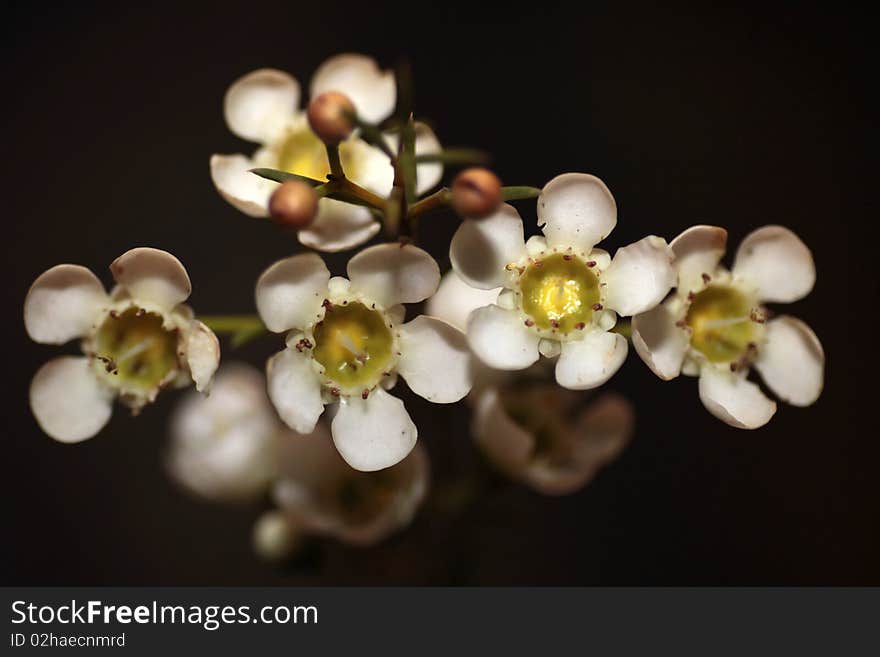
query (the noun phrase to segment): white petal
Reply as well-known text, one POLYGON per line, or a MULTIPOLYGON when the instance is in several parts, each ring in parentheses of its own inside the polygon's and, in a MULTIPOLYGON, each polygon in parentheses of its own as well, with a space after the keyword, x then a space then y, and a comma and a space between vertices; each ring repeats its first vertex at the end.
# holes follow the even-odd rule
POLYGON ((528 463, 535 445, 535 438, 533 434, 525 430, 510 417, 503 405, 498 390, 494 388, 489 388, 479 396, 474 410, 473 425, 473 433, 475 440, 494 464, 507 473, 516 474, 524 468, 528 463))
POLYGON ((341 401, 338 412, 331 425, 334 443, 343 459, 354 469, 369 472, 383 469, 395 465, 407 456, 416 444, 417 430, 401 400, 388 394, 382 388, 376 388, 366 400, 356 397, 341 401))
POLYGON ((211 156, 210 164, 211 178, 217 190, 225 200, 242 212, 252 217, 269 217, 268 206, 270 197, 277 187, 278 183, 260 177, 250 171, 255 165, 252 160, 242 154, 226 155, 215 154, 211 156))
POLYGON ((699 381, 699 393, 701 401, 711 414, 733 427, 747 429, 754 429, 765 425, 776 412, 777 404, 766 397, 757 385, 747 380, 744 376, 707 364, 701 371, 699 381))
POLYGON ((323 411, 320 382, 307 356, 292 348, 286 348, 271 358, 267 363, 268 395, 282 420, 295 431, 302 434, 307 434, 313 431, 318 419, 323 411))
POLYGON ((423 315, 416 318, 400 327, 400 357, 397 370, 415 393, 434 403, 451 403, 461 399, 470 391, 472 380, 469 364, 470 354, 465 335, 457 328, 441 320, 423 315))
POLYGON ((218 339, 211 329, 199 321, 193 321, 187 341, 186 350, 187 363, 193 380, 198 391, 203 392, 209 390, 214 374, 219 366, 220 356, 220 348, 218 339))
POLYGON ((349 261, 347 269, 353 289, 387 308, 400 303, 415 303, 430 297, 438 288, 440 277, 439 268, 434 258, 425 251, 411 244, 390 243, 377 245, 363 250, 349 261))
POLYGON ((474 288, 467 284, 453 271, 449 271, 442 277, 438 291, 427 301, 426 313, 431 316, 437 317, 458 328, 462 331, 466 331, 468 317, 473 310, 495 303, 501 288, 495 288, 491 290, 485 290, 474 288))
POLYGON ((672 251, 661 237, 647 236, 641 240, 620 249, 616 253, 609 268, 602 274, 605 285, 605 305, 624 317, 648 311, 662 301, 676 281, 672 251))
POLYGON ((293 328, 304 329, 317 320, 322 302, 327 295, 330 272, 319 255, 307 253, 280 260, 269 267, 258 279, 256 287, 256 304, 259 315, 268 329, 274 332, 283 332, 293 328))
POLYGON ((519 260, 525 253, 522 221, 516 209, 508 204, 503 204, 495 214, 480 220, 467 219, 462 222, 453 237, 450 246, 450 258, 453 269, 465 282, 474 287, 489 289, 502 286, 507 279, 506 265, 519 260))
POLYGON ((41 367, 33 378, 30 389, 30 403, 32 411, 43 431, 56 440, 67 443, 79 442, 94 436, 107 424, 112 412, 113 392, 99 381, 92 369, 88 358, 64 356, 50 361, 41 367))
POLYGON ((734 276, 750 282, 758 287, 758 295, 761 300, 772 302, 792 302, 804 297, 812 290, 816 277, 815 267, 812 255, 807 246, 790 230, 781 226, 769 225, 756 230, 747 236, 740 245, 736 255, 733 270, 734 276))
POLYGON ((34 341, 47 344, 62 344, 72 339, 86 335, 93 326, 101 310, 109 300, 102 284, 89 269, 77 265, 63 264, 51 268, 39 276, 30 287, 24 305, 24 323, 28 334, 34 341))
POLYGON ((821 344, 813 331, 802 321, 790 316, 779 316, 766 324, 766 343, 760 347, 758 358, 754 365, 770 389, 784 401, 797 406, 809 406, 817 400, 822 391, 824 382, 824 353, 821 344))
POLYGON ((632 343, 640 357, 657 376, 664 380, 670 380, 679 376, 689 344, 689 335, 687 330, 676 325, 676 319, 671 313, 667 304, 660 304, 648 312, 635 315, 632 320, 632 343))
POLYGON ((727 231, 720 227, 704 225, 698 225, 688 228, 671 241, 670 246, 675 256, 674 264, 678 274, 678 280, 677 287, 684 293, 701 289, 704 285, 702 279, 703 274, 712 275, 716 269, 726 250, 727 231))
POLYGON ((563 387, 574 390, 585 390, 598 387, 610 379, 622 365, 627 355, 628 345, 626 338, 617 333, 591 330, 582 339, 563 343, 562 352, 556 365, 555 373, 557 382, 563 387))
POLYGON ((328 59, 316 70, 311 81, 310 92, 312 98, 327 91, 335 91, 343 93, 352 100, 360 117, 371 123, 379 123, 393 112, 396 101, 396 86, 393 71, 382 71, 373 58, 358 54, 341 54, 328 59))
POLYGON ((379 232, 381 227, 367 208, 325 198, 320 200, 318 213, 314 221, 309 227, 298 232, 298 239, 304 246, 325 252, 337 252, 350 249, 368 241, 379 232))
POLYGON ((467 334, 471 349, 483 362, 491 367, 502 370, 515 370, 524 369, 539 359, 538 347, 539 337, 536 332, 528 328, 516 312, 503 309, 495 304, 472 311, 468 321, 467 334))
POLYGON ((558 176, 545 185, 537 203, 538 222, 550 246, 571 246, 587 252, 611 233, 617 222, 617 210, 615 201, 610 191, 600 179, 589 174, 569 173, 558 176))
POLYGON ((226 93, 224 101, 224 115, 229 129, 238 136, 250 141, 264 143, 272 140, 280 131, 285 123, 298 108, 300 95, 300 88, 298 82, 288 74, 274 69, 259 69, 240 78, 233 83, 226 93))
POLYGON ((191 292, 191 283, 186 270, 180 261, 174 256, 166 251, 147 247, 139 247, 128 251, 114 261, 110 267, 111 273, 118 284, 124 287, 134 301, 154 304, 165 310, 169 310, 186 300, 191 292))
POLYGON ((358 137, 352 137, 340 145, 340 155, 343 166, 349 178, 354 182, 380 196, 387 197, 393 189, 394 171, 389 159, 380 149, 370 145, 358 137))

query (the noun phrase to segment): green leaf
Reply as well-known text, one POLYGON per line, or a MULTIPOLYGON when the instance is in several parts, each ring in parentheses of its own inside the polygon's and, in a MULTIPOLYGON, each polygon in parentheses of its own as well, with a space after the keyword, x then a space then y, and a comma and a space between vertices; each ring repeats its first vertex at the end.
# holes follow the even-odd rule
POLYGON ((321 181, 284 171, 268 168, 254 168, 250 172, 266 179, 281 183, 291 180, 297 180, 313 186, 323 185, 325 181, 321 181))
POLYGON ((437 153, 418 155, 414 158, 417 164, 428 163, 442 163, 448 165, 455 165, 488 164, 491 159, 488 153, 477 149, 461 148, 449 148, 437 153))
POLYGON ((543 191, 539 188, 527 186, 507 186, 502 188, 502 197, 505 201, 526 199, 533 198, 537 198, 541 193, 543 191))

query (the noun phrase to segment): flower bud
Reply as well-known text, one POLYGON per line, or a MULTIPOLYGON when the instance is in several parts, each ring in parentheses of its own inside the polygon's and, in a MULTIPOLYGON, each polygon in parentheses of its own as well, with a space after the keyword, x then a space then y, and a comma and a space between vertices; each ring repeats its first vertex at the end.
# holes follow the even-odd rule
POLYGON ((494 212, 502 202, 501 182, 497 176, 488 169, 475 167, 467 169, 458 174, 452 185, 452 206, 459 215, 469 218, 483 218, 494 212))
POLYGON ((305 228, 311 224, 315 217, 318 209, 318 197, 314 190, 309 184, 296 180, 290 180, 281 184, 272 195, 269 202, 269 211, 272 218, 280 225, 298 230, 305 228))
POLYGON ((309 102, 307 114, 309 123, 313 131, 328 145, 336 145, 348 137, 354 128, 352 118, 355 114, 355 108, 351 100, 342 93, 331 91, 319 95, 309 102))

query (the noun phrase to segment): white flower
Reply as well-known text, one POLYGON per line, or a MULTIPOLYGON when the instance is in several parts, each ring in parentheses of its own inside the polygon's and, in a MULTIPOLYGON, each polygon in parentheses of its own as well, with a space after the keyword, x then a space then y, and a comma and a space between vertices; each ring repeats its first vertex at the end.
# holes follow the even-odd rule
POLYGON ((287 333, 287 347, 268 362, 269 395, 282 419, 298 433, 311 433, 326 403, 341 402, 332 424, 333 439, 343 458, 355 469, 369 471, 390 467, 405 457, 416 443, 417 430, 400 400, 385 392, 394 386, 399 373, 415 393, 434 403, 452 403, 464 397, 471 387, 469 353, 464 335, 446 322, 422 315, 405 324, 403 303, 421 302, 436 290, 440 279, 437 263, 424 251, 412 245, 385 244, 367 248, 348 261, 348 279, 331 276, 322 259, 314 254, 302 254, 278 261, 264 272, 257 283, 255 304, 268 330, 287 333))
POLYGON ((726 250, 726 230, 712 226, 693 226, 674 239, 671 245, 676 257, 678 280, 676 293, 660 306, 633 319, 633 343, 640 356, 659 377, 667 381, 682 373, 699 377, 699 395, 708 411, 731 426, 752 429, 765 425, 776 411, 776 403, 765 396, 758 386, 746 379, 751 365, 760 373, 765 383, 779 398, 799 407, 814 403, 822 391, 824 375, 824 350, 814 333, 800 320, 784 315, 769 320, 763 302, 793 302, 809 294, 817 276, 811 252, 795 234, 782 226, 765 226, 749 234, 738 248, 732 272, 718 265, 726 250))
POLYGON ((192 393, 182 400, 172 416, 167 465, 171 476, 184 487, 207 500, 239 502, 251 501, 265 492, 277 474, 281 440, 288 438, 284 433, 291 433, 280 421, 266 394, 266 380, 261 372, 244 363, 233 363, 220 368, 208 397, 192 393))
POLYGON ((364 546, 374 544, 411 522, 427 491, 429 475, 429 464, 426 452, 418 445, 404 459, 393 466, 377 472, 363 472, 353 469, 345 463, 334 448, 323 424, 319 423, 313 435, 285 442, 281 476, 275 485, 273 497, 280 510, 286 515, 289 525, 309 534, 331 536, 344 542, 364 546))
POLYGON ((161 389, 170 385, 187 385, 194 382, 198 391, 207 391, 219 361, 219 344, 213 332, 194 318, 192 310, 183 303, 192 291, 188 274, 179 260, 167 252, 151 248, 134 248, 116 259, 110 268, 117 285, 110 296, 92 272, 82 266, 66 264, 55 266, 38 277, 29 290, 24 307, 24 321, 27 332, 35 342, 59 345, 81 337, 84 357, 62 356, 46 363, 35 375, 30 388, 30 404, 37 421, 47 434, 62 442, 78 442, 94 436, 110 419, 113 399, 117 397, 136 413, 146 404, 153 401, 161 389))
POLYGON ((609 330, 615 326, 618 315, 630 315, 651 309, 665 297, 674 282, 671 251, 663 239, 652 235, 618 250, 613 260, 607 252, 594 246, 610 234, 617 222, 616 203, 606 186, 593 175, 569 173, 554 178, 543 189, 538 201, 538 222, 544 234, 524 242, 522 221, 514 208, 508 205, 483 220, 464 220, 452 240, 450 256, 454 270, 466 283, 481 289, 504 288, 496 303, 476 310, 469 317, 467 335, 473 352, 491 367, 504 370, 524 369, 538 360, 540 354, 550 358, 558 356, 555 373, 558 384, 576 390, 595 388, 609 379, 622 364, 628 351, 626 338, 609 330))
MULTIPOLYGON (((236 136, 261 145, 251 158, 241 154, 212 156, 210 164, 212 180, 222 196, 242 212, 255 217, 268 217, 268 200, 278 184, 249 172, 254 167, 274 168, 324 181, 329 169, 325 147, 309 127, 305 111, 300 109, 300 85, 289 74, 273 69, 260 69, 246 75, 233 83, 225 95, 224 114, 228 127, 236 136)), ((393 72, 380 70, 374 60, 363 55, 343 54, 327 60, 313 75, 310 90, 312 97, 327 91, 343 92, 352 100, 360 116, 370 122, 378 122, 390 115, 395 108, 396 92, 393 72)), ((380 230, 380 225, 367 208, 325 198, 320 200, 318 215, 309 227, 298 232, 299 241, 308 247, 327 252, 342 251, 366 242, 380 230)), ((393 171, 387 156, 355 135, 340 145, 340 157, 348 179, 379 195, 387 196, 392 189, 393 171)), ((418 190, 420 194, 437 185, 442 177, 443 166, 434 162, 417 166, 418 190)), ((416 124, 416 154, 438 153, 442 148, 432 131, 425 124, 416 124)), ((393 135, 388 140, 394 146, 393 135)))
POLYGON ((603 393, 583 405, 581 396, 549 383, 542 377, 532 380, 521 374, 510 379, 506 384, 487 387, 475 395, 472 429, 477 443, 495 466, 512 478, 546 495, 561 495, 575 492, 588 483, 601 468, 619 455, 630 439, 634 424, 634 413, 631 403, 616 393, 603 393))

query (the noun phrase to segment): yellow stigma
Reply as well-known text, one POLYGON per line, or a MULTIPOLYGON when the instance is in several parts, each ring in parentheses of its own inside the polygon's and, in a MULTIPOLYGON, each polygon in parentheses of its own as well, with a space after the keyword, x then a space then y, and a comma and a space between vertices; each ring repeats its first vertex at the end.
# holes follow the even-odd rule
MULTIPOLYGON (((277 167, 282 170, 299 175, 323 181, 330 171, 325 145, 306 125, 289 132, 279 148, 277 167)), ((356 176, 356 159, 353 155, 353 150, 348 142, 344 142, 339 145, 341 161, 348 177, 356 176)))
POLYGON ((521 277, 522 308, 538 328, 545 329, 556 328, 559 332, 564 334, 588 324, 592 316, 594 307, 599 301, 599 282, 596 276, 584 262, 577 257, 554 254, 530 265, 521 277))
POLYGON ((344 305, 336 305, 328 310, 323 321, 316 326, 314 332, 315 344, 313 356, 325 369, 325 375, 341 387, 349 390, 368 389, 376 385, 391 364, 392 359, 393 337, 381 314, 357 302, 344 305))
POLYGON ((711 286, 696 294, 693 299, 687 313, 685 320, 692 331, 691 345, 711 362, 735 362, 746 356, 758 339, 761 331, 760 326, 752 317, 754 307, 748 297, 733 288, 725 286, 711 286))
POLYGON ((111 381, 122 387, 149 390, 163 382, 169 373, 177 367, 177 332, 163 329, 161 316, 135 308, 130 308, 120 314, 111 314, 98 329, 95 346, 98 365, 111 381))

